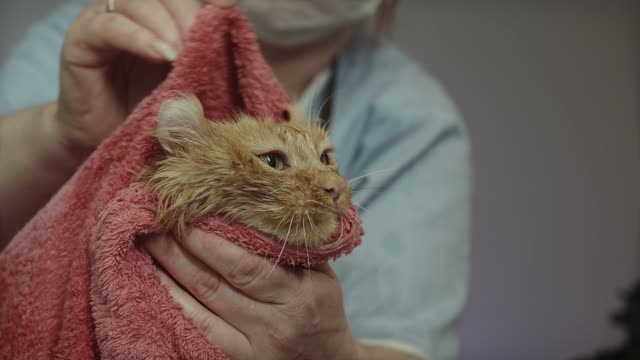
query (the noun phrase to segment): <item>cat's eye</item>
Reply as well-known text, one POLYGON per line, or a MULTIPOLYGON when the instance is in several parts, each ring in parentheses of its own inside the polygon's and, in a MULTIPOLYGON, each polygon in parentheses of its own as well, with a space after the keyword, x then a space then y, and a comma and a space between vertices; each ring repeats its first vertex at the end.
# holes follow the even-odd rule
POLYGON ((330 161, 328 153, 326 152, 327 151, 323 152, 320 158, 320 160, 323 164, 328 165, 330 161))
POLYGON ((261 160, 269 166, 277 170, 281 170, 287 167, 284 159, 282 155, 277 153, 271 152, 273 153, 269 153, 263 154, 258 156, 261 160))

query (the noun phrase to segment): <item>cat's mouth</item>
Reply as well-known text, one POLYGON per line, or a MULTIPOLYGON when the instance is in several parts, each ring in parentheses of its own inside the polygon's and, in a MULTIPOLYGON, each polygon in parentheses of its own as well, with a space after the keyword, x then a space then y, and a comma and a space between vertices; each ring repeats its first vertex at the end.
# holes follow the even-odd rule
POLYGON ((278 231, 274 235, 282 242, 284 246, 296 248, 304 248, 315 249, 320 247, 329 241, 335 230, 338 224, 338 216, 326 212, 322 213, 313 213, 307 212, 298 216, 294 216, 287 221, 284 221, 285 225, 278 231))
POLYGON ((245 222, 254 226, 277 239, 287 248, 316 249, 330 242, 333 236, 339 229, 343 217, 349 211, 351 203, 350 191, 347 186, 341 186, 339 194, 328 192, 328 187, 314 186, 303 186, 297 183, 295 188, 281 187, 271 193, 264 203, 264 208, 251 211, 247 218, 241 218, 245 222))
POLYGON ((304 201, 294 214, 289 221, 285 219, 284 223, 274 235, 280 239, 287 247, 307 247, 310 249, 316 249, 330 241, 332 236, 340 225, 341 218, 348 210, 349 198, 342 198, 337 201, 330 199, 323 202, 316 199, 308 199, 304 201))

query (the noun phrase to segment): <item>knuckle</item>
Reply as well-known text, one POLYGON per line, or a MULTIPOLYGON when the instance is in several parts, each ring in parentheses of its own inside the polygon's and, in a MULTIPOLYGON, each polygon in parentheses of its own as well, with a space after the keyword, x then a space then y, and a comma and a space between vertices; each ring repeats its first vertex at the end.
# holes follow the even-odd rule
POLYGON ((90 23, 93 31, 90 32, 95 36, 111 41, 107 42, 113 42, 119 39, 121 40, 126 39, 130 42, 145 42, 149 40, 148 32, 142 27, 137 24, 132 22, 122 15, 118 14, 113 14, 109 16, 100 16, 94 21, 90 23))
POLYGON ((191 288, 192 294, 198 299, 202 301, 212 301, 216 296, 220 288, 221 282, 220 277, 214 274, 207 273, 206 275, 201 276, 196 280, 191 288))
POLYGON ((330 304, 327 304, 325 296, 317 296, 317 287, 315 292, 311 284, 304 283, 299 286, 295 296, 295 300, 290 309, 290 317, 297 318, 299 323, 305 325, 298 331, 303 332, 312 332, 320 326, 323 311, 325 311, 330 304))
POLYGON ((83 24, 84 29, 79 29, 83 33, 82 37, 93 42, 103 42, 115 34, 117 30, 124 28, 125 27, 121 24, 122 20, 119 15, 114 15, 110 16, 96 16, 84 25, 83 24))
POLYGON ((91 21, 88 15, 84 16, 82 15, 77 18, 75 22, 71 24, 65 35, 61 54, 62 58, 61 59, 63 63, 72 62, 81 53, 86 49, 90 39, 95 38, 101 33, 99 29, 100 21, 91 21))
POLYGON ((236 265, 230 273, 228 280, 237 287, 242 288, 246 288, 250 286, 259 278, 262 272, 263 264, 260 258, 250 253, 246 252, 242 256, 236 265))
POLYGON ((304 297, 301 304, 301 310, 305 319, 309 324, 313 324, 318 322, 320 318, 321 309, 319 304, 317 300, 313 297, 304 297))
POLYGON ((322 310, 320 304, 314 297, 308 296, 302 298, 300 302, 298 311, 302 320, 301 322, 304 323, 304 332, 312 332, 319 327, 321 322, 322 316, 321 317, 322 310))
POLYGON ((118 27, 121 22, 120 15, 116 14, 111 14, 107 16, 97 16, 95 20, 90 22, 91 25, 94 25, 94 29, 100 31, 108 31, 118 27))
POLYGON ((280 324, 271 328, 269 335, 271 338, 271 343, 275 345, 276 348, 289 354, 301 354, 302 352, 300 346, 301 342, 294 328, 286 326, 280 324))
POLYGON ((269 329, 268 335, 272 343, 276 348, 289 354, 302 354, 306 350, 300 345, 305 342, 304 339, 318 335, 321 324, 321 310, 319 304, 312 296, 299 299, 294 303, 290 304, 280 315, 271 320, 268 327, 269 329))

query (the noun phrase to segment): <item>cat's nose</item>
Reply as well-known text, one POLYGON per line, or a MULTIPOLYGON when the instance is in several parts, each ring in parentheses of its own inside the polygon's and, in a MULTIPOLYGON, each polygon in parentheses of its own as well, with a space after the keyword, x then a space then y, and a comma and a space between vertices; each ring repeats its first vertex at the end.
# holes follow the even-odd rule
POLYGON ((334 202, 338 200, 339 199, 343 189, 344 184, 340 182, 334 180, 330 180, 325 183, 324 188, 327 193, 334 201, 334 202))

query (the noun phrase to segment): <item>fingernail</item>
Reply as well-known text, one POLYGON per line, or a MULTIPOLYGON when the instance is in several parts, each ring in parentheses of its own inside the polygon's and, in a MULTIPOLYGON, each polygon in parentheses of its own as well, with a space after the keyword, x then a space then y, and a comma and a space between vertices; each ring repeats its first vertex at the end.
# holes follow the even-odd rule
POLYGON ((154 47, 159 54, 169 61, 174 61, 177 57, 177 52, 173 47, 166 43, 161 41, 157 41, 153 43, 154 47))

